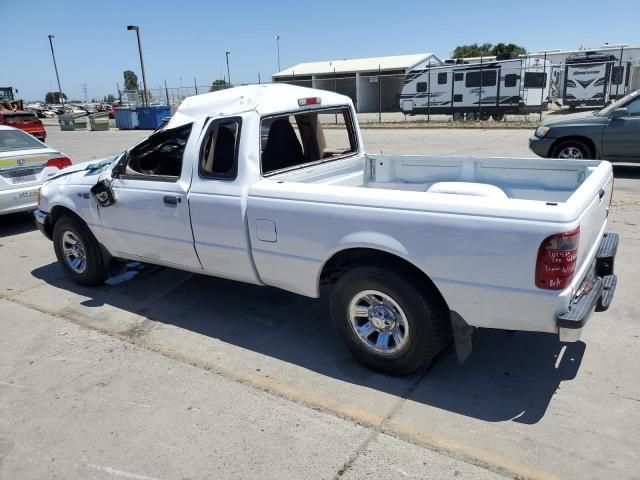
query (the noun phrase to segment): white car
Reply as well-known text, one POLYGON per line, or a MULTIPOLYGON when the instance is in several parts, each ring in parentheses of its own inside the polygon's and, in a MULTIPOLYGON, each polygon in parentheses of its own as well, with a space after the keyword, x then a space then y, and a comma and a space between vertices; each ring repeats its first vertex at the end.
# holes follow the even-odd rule
POLYGON ((605 231, 613 186, 612 166, 606 161, 366 155, 350 98, 335 93, 280 84, 234 88, 185 99, 167 126, 125 153, 99 162, 73 166, 44 184, 35 217, 40 230, 52 241, 58 260, 69 277, 82 284, 98 285, 127 258, 254 284, 273 286, 310 297, 320 297, 321 285, 331 286, 331 317, 351 350, 362 363, 386 373, 404 374, 427 366, 453 337, 459 352, 470 344, 470 326, 555 333, 568 342, 577 339, 591 311, 608 309, 617 282, 612 267, 619 237, 605 231))
POLYGON ((61 169, 71 165, 71 160, 65 155, 49 147, 32 136, 16 128, 0 125, 0 215, 36 209, 37 203, 36 199, 38 190, 44 181, 57 173, 61 169))

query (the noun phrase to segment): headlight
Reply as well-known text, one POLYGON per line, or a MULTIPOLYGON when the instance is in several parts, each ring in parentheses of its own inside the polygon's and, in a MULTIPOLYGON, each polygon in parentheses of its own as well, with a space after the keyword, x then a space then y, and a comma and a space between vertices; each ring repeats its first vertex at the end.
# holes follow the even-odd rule
POLYGON ((539 126, 536 130, 534 135, 540 138, 544 138, 547 135, 550 130, 550 127, 543 126, 539 126))

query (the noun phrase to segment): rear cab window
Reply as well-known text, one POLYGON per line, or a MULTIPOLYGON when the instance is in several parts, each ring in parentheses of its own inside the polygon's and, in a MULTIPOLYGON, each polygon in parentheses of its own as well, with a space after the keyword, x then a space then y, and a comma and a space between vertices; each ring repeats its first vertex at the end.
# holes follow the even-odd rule
POLYGON ((266 176, 279 172, 330 161, 358 154, 358 144, 350 109, 346 107, 316 109, 268 116, 261 119, 261 173, 266 176))

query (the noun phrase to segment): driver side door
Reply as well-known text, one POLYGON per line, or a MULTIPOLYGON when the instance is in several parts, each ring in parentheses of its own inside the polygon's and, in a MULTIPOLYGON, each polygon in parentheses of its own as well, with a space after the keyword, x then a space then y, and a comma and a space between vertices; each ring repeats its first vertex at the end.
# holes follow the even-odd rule
POLYGON ((614 119, 610 118, 603 131, 602 146, 605 159, 626 160, 640 160, 640 95, 636 99, 625 105, 623 107, 628 109, 628 116, 614 119))
POLYGON ((99 209, 106 243, 113 255, 174 267, 200 270, 201 266, 194 248, 187 196, 191 175, 191 150, 196 149, 197 137, 191 124, 174 129, 158 132, 131 150, 116 168, 118 172, 112 180, 111 187, 115 200, 114 204, 99 209))

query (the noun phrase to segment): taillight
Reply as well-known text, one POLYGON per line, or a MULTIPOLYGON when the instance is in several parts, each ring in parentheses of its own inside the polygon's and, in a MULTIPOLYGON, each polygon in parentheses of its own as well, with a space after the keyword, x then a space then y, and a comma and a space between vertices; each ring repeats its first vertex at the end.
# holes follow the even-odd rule
POLYGON ((576 267, 580 232, 580 228, 578 227, 568 232, 551 235, 544 240, 540 246, 537 258, 535 283, 538 288, 553 290, 562 290, 570 284, 576 267))
POLYGON ((47 161, 47 166, 50 167, 55 167, 59 169, 62 169, 72 165, 72 164, 71 160, 67 157, 57 157, 59 158, 54 158, 47 161))

